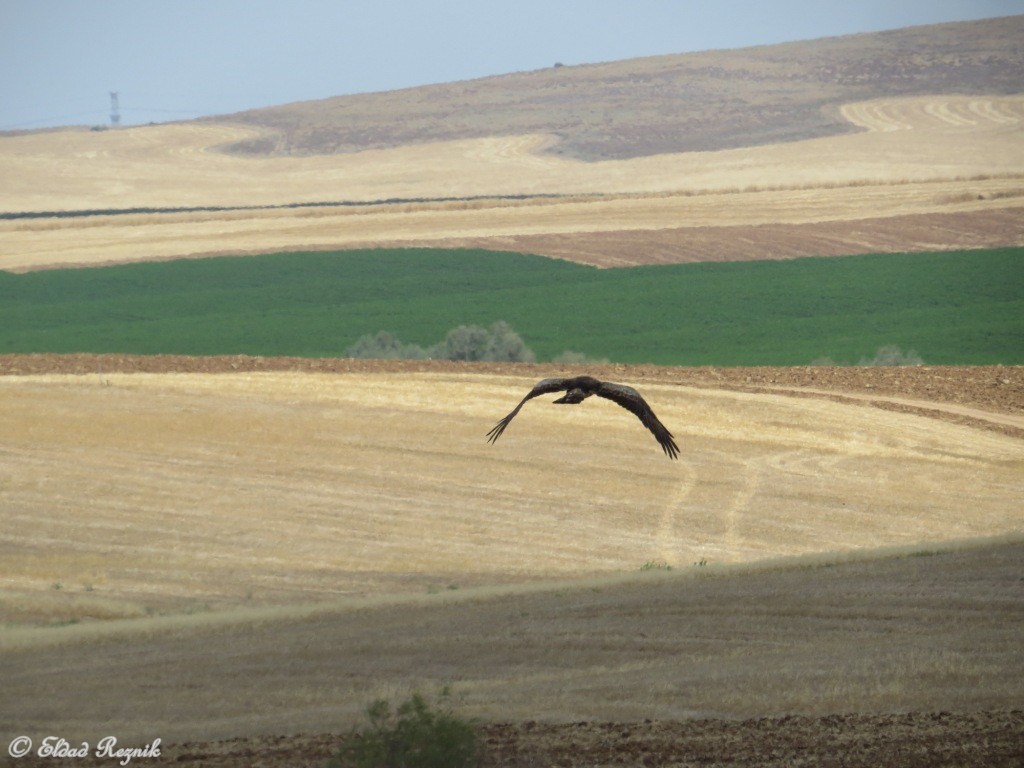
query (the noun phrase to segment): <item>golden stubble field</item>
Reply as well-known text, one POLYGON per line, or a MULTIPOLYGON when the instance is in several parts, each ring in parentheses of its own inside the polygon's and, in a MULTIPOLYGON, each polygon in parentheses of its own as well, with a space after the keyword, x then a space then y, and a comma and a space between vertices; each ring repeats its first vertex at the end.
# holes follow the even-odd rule
MULTIPOLYGON (((332 156, 252 158, 223 154, 216 147, 253 135, 254 129, 228 125, 178 124, 101 132, 65 131, 0 139, 0 210, 14 211, 193 206, 266 206, 307 202, 555 194, 569 197, 370 206, 108 216, 73 219, 12 220, 0 222, 0 269, 20 270, 50 266, 308 248, 465 243, 508 247, 513 237, 675 231, 674 240, 685 243, 687 233, 720 228, 735 243, 730 227, 787 224, 820 227, 843 222, 921 215, 979 215, 1020 210, 1024 194, 1024 97, 943 96, 872 101, 848 105, 841 112, 862 133, 768 146, 589 163, 543 153, 554 139, 543 134, 445 142, 332 156)), ((964 225, 979 245, 1018 244, 1024 237, 1018 225, 985 240, 985 223, 964 225)), ((764 255, 787 256, 775 248, 765 241, 764 255)), ((908 239, 904 249, 932 245, 908 239)), ((641 242, 634 264, 645 260, 641 242)))
POLYGON ((118 618, 384 594, 628 573, 652 562, 687 568, 702 561, 719 566, 781 556, 857 550, 1021 532, 1024 448, 1017 438, 933 419, 826 400, 645 383, 642 389, 682 447, 680 461, 669 461, 631 413, 598 398, 573 408, 552 407, 547 397, 530 402, 496 445, 487 445, 483 434, 530 388, 528 379, 478 374, 321 374, 282 372, 233 374, 110 374, 0 377, 3 528, 3 620, 16 623, 118 618))

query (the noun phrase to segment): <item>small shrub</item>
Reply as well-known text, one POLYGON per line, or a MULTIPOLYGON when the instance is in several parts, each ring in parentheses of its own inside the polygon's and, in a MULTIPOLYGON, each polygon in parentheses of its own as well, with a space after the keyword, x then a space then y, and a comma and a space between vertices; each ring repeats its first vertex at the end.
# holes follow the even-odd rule
POLYGON ((386 359, 421 359, 427 356, 427 352, 415 344, 404 344, 394 335, 386 331, 379 331, 378 333, 361 336, 347 351, 348 357, 359 358, 386 359))
POLYGON ((924 360, 913 350, 909 350, 905 353, 896 345, 886 345, 877 350, 874 359, 861 358, 858 365, 865 366, 905 366, 924 365, 924 360))
POLYGON ((489 342, 489 334, 485 328, 478 326, 470 326, 462 325, 448 331, 444 340, 432 349, 432 357, 449 360, 466 361, 479 361, 485 359, 484 354, 489 342))
POLYGON ((641 566, 640 571, 660 570, 671 571, 673 567, 664 561, 648 561, 641 566))
MULTIPOLYGON (((385 699, 376 700, 365 710, 370 725, 363 730, 354 732, 347 738, 344 746, 330 764, 336 768, 470 768, 479 765, 482 749, 479 734, 472 723, 455 715, 447 708, 432 708, 421 694, 415 693, 394 711, 385 699)), ((449 694, 446 689, 442 694, 442 699, 449 694)))
POLYGON ((561 353, 552 359, 552 363, 565 364, 606 364, 610 362, 607 358, 592 358, 583 353, 570 350, 566 350, 561 353))
POLYGON ((526 345, 520 336, 504 321, 498 321, 491 325, 489 330, 483 359, 489 361, 522 362, 535 362, 535 355, 526 345))

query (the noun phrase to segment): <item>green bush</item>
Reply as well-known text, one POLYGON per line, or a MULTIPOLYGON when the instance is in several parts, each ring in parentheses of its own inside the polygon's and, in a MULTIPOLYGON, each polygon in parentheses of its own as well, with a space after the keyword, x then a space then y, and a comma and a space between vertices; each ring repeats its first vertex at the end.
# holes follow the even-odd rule
POLYGON ((383 330, 373 334, 367 334, 359 338, 347 351, 349 357, 360 358, 385 359, 421 359, 427 357, 427 352, 417 345, 411 344, 403 344, 395 335, 383 330))
POLYGON ((915 366, 924 364, 924 360, 912 349, 904 353, 898 345, 887 345, 879 348, 874 357, 870 359, 862 357, 857 364, 861 366, 915 366))
POLYGON ((534 354, 526 345, 520 336, 504 321, 497 321, 491 325, 488 331, 482 359, 488 361, 513 362, 534 362, 536 358, 534 354))
POLYGON ((448 331, 444 341, 432 348, 433 356, 442 359, 464 361, 476 361, 484 359, 484 353, 488 345, 489 335, 485 327, 462 325, 448 331))
MULTIPOLYGON (((369 723, 367 728, 352 733, 330 765, 336 768, 471 768, 479 765, 482 752, 480 737, 472 723, 453 714, 450 709, 431 707, 421 694, 415 693, 394 711, 385 699, 376 700, 365 710, 369 723)), ((442 698, 447 697, 447 691, 442 691, 442 698)))
POLYGON ((474 325, 461 325, 448 331, 444 340, 426 349, 414 344, 404 344, 394 334, 384 331, 362 336, 347 351, 348 357, 384 359, 420 359, 424 358, 463 361, 534 362, 536 357, 516 332, 505 321, 497 321, 488 328, 474 325))
POLYGON ((593 358, 583 353, 570 350, 566 350, 552 358, 552 363, 565 364, 606 364, 610 362, 607 358, 593 358))

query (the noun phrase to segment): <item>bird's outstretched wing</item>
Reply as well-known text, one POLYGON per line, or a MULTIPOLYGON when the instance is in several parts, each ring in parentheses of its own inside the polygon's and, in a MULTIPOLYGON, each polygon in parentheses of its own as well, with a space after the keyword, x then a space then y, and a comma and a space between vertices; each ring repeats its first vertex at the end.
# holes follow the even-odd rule
POLYGON ((540 381, 533 388, 512 411, 497 423, 487 434, 490 443, 495 442, 526 402, 533 398, 543 394, 565 390, 565 378, 548 378, 540 381))
POLYGON ((611 383, 603 382, 594 394, 610 400, 625 408, 637 416, 647 429, 654 435, 666 454, 673 459, 677 457, 679 450, 670 432, 659 420, 643 397, 634 389, 628 386, 611 383))

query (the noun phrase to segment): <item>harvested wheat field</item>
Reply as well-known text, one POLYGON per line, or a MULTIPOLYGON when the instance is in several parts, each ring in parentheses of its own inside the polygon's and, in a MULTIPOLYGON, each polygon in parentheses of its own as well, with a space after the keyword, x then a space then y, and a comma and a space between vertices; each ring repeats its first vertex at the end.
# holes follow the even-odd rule
POLYGON ((39 372, 62 359, 5 358, 0 397, 3 527, 0 733, 94 742, 109 731, 129 745, 163 739, 166 758, 197 765, 320 764, 370 699, 452 685, 460 710, 486 721, 492 765, 786 764, 836 743, 876 765, 1012 765, 1024 745, 1021 590, 1024 445, 1019 438, 1021 371, 1015 368, 920 370, 901 399, 890 371, 848 383, 823 371, 800 384, 764 369, 686 374, 609 365, 618 380, 639 386, 683 449, 671 462, 632 415, 605 400, 556 409, 544 397, 530 402, 494 446, 483 435, 537 380, 535 368, 393 364, 334 372, 297 370, 257 359, 222 359, 224 373, 128 373, 138 360, 72 359, 92 374, 39 372), (886 741, 921 744, 914 757, 882 749, 886 741), (803 716, 754 724, 749 717, 803 716))
POLYGON ((531 386, 529 379, 456 373, 322 375, 286 372, 225 375, 131 374, 0 378, 5 460, 7 619, 113 617, 412 590, 589 576, 637 569, 645 563, 748 562, 775 556, 866 549, 1019 531, 1023 452, 1018 439, 937 420, 832 401, 645 383, 642 389, 683 446, 681 461, 670 462, 634 417, 608 401, 589 400, 583 408, 555 408, 533 401, 494 446, 482 436, 531 386))
POLYGON ((860 131, 833 137, 711 152, 687 152, 619 160, 584 162, 549 153, 557 138, 543 135, 509 136, 425 143, 338 155, 294 157, 257 157, 228 154, 221 147, 255 135, 255 129, 228 124, 188 123, 146 126, 99 132, 76 129, 3 137, 0 141, 0 169, 5 179, 0 204, 1 211, 67 211, 129 207, 260 206, 330 201, 372 201, 385 199, 558 194, 562 195, 700 193, 792 187, 842 187, 867 183, 896 184, 1024 174, 1024 151, 1019 143, 1024 127, 1024 95, 914 97, 854 103, 841 108, 841 116, 860 131))
POLYGON ((842 116, 863 132, 759 147, 587 163, 551 154, 548 136, 503 137, 443 142, 322 157, 240 157, 219 152, 217 146, 252 133, 252 128, 198 124, 156 126, 104 132, 64 131, 0 139, 1 210, 11 212, 195 206, 260 206, 331 201, 378 201, 390 199, 487 198, 363 206, 196 211, 0 221, 0 269, 13 270, 216 254, 389 245, 468 245, 499 248, 530 247, 540 253, 607 266, 723 258, 782 258, 817 253, 853 253, 876 247, 887 250, 1014 245, 1024 242, 1019 213, 1024 199, 1024 96, 884 99, 847 105, 842 116), (585 247, 548 249, 547 237, 619 238, 632 233, 627 253, 594 258, 585 247), (922 230, 891 223, 923 216, 939 217, 922 230), (760 228, 767 225, 797 227, 783 240, 760 228))

